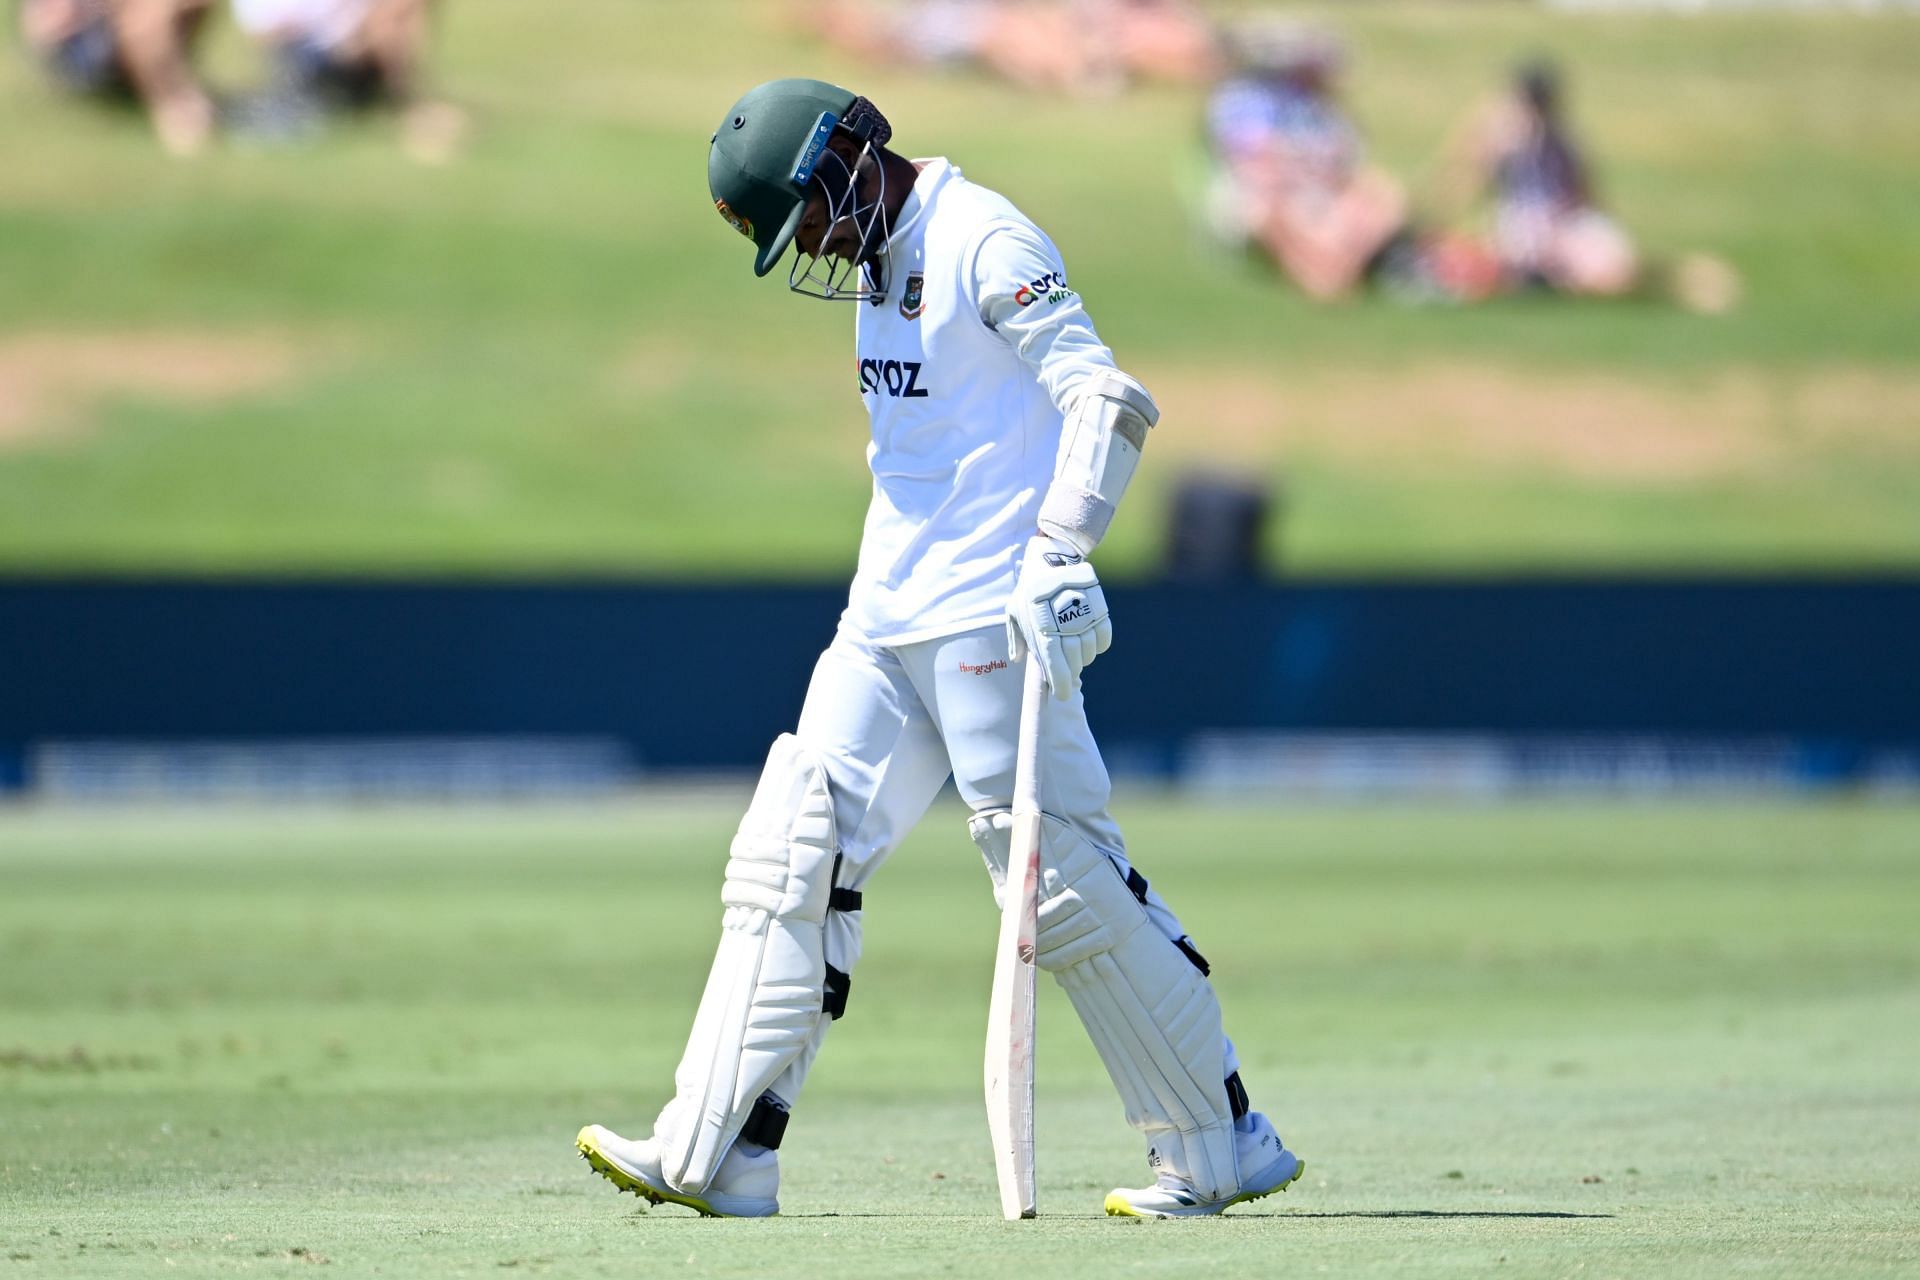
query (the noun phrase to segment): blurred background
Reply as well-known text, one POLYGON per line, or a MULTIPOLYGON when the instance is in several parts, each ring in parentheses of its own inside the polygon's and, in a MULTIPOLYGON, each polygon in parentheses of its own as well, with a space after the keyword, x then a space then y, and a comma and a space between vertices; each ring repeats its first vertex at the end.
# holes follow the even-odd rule
POLYGON ((749 769, 793 713, 850 575, 867 488, 846 318, 756 279, 709 205, 700 170, 713 119, 749 84, 800 72, 851 83, 883 106, 907 152, 948 155, 1051 229, 1104 337, 1161 399, 1168 424, 1103 555, 1123 638, 1092 681, 1095 724, 1120 770, 1222 786, 1803 784, 1914 785, 1920 716, 1910 645, 1920 620, 1920 130, 1914 126, 1920 23, 1899 5, 1377 4, 1284 9, 1168 3, 544 3, 478 0, 18 0, 0 82, 0 789, 47 793, 602 787, 657 773, 749 769), (1226 591, 1249 628, 1216 666, 1187 672, 1170 597, 1226 591), (717 680, 716 668, 751 659, 753 680, 717 680))

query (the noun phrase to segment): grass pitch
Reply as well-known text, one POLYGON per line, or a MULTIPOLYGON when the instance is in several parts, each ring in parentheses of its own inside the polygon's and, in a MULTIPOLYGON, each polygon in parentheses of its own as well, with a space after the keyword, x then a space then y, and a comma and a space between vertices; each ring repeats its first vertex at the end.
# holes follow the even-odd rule
POLYGON ((781 1219, 714 1223, 667 1207, 644 1213, 585 1170, 570 1141, 585 1120, 640 1130, 662 1099, 712 946, 722 851, 743 797, 660 797, 585 809, 130 814, 0 813, 0 1276, 282 1273, 324 1263, 332 1273, 767 1276, 1106 1275, 1913 1275, 1920 1262, 1920 933, 1920 810, 1887 804, 1222 810, 1136 797, 1120 805, 1135 851, 1209 954, 1254 1096, 1310 1165, 1293 1191, 1208 1222, 1139 1223, 1100 1217, 1103 1191, 1145 1174, 1141 1154, 1063 998, 1042 984, 1038 1223, 998 1221, 978 1083, 994 910, 950 799, 868 888, 868 955, 787 1139, 781 1219))

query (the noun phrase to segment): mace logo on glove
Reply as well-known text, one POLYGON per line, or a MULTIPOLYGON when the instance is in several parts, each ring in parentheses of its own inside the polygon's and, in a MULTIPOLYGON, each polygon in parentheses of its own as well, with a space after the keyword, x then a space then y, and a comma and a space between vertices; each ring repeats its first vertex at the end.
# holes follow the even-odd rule
POLYGON ((1063 608, 1056 611, 1055 616, 1056 623, 1063 625, 1089 615, 1091 611, 1084 596, 1072 598, 1063 608))
POLYGON ((1083 557, 1078 554, 1054 551, 1043 552, 1042 557, 1045 563, 1054 568, 1061 568, 1071 564, 1083 563, 1083 557))

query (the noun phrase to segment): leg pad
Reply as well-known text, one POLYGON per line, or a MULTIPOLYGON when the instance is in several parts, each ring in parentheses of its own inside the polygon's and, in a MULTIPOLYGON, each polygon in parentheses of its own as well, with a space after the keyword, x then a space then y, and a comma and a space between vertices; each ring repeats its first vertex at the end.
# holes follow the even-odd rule
MULTIPOLYGON (((1191 1184, 1203 1199, 1224 1199, 1236 1193, 1238 1182, 1220 1008, 1203 971, 1153 924, 1143 902, 1145 879, 1137 895, 1118 864, 1065 823, 1047 814, 1042 821, 1042 881, 1035 963, 1053 972, 1080 1016, 1126 1106, 1128 1121, 1148 1137, 1155 1161, 1191 1184)), ((978 814, 969 825, 991 871, 1003 885, 1011 834, 1011 815, 1004 810, 978 814)))

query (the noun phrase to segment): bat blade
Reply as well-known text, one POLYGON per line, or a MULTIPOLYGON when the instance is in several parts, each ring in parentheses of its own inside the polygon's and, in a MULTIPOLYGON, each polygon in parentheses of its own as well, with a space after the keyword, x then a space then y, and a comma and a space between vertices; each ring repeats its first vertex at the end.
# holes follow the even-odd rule
POLYGON ((1007 1220, 1035 1217, 1037 1210, 1034 1133, 1035 1097, 1035 978, 1042 821, 1039 794, 1041 719, 1048 698, 1040 665, 1029 656, 1024 687, 1014 777, 1011 838, 996 949, 984 1065, 985 1091, 1002 1213, 1007 1220))
POLYGON ((1039 867, 1039 815, 1015 815, 1009 872, 996 949, 985 1059, 986 1100, 1002 1213, 1009 1220, 1034 1217, 1037 1211, 1034 1148, 1034 1065, 1036 970, 1034 963, 1039 867))

